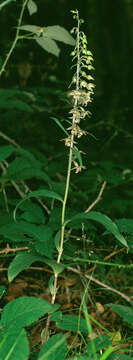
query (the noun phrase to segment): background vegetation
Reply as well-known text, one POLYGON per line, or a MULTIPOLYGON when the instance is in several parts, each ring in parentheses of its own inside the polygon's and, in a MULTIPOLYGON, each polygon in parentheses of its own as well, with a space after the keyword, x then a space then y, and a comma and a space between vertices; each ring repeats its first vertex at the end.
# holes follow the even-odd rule
POLYGON ((84 0, 55 0, 38 0, 28 5, 28 1, 0 1, 0 65, 1 69, 0 88, 0 163, 1 169, 0 182, 1 186, 0 199, 0 254, 1 260, 0 269, 1 283, 0 290, 2 315, 0 325, 0 360, 69 359, 89 360, 94 359, 113 359, 128 360, 132 359, 133 294, 132 279, 133 225, 133 180, 132 147, 133 140, 132 127, 132 111, 133 107, 132 96, 133 72, 132 62, 133 42, 133 0, 84 0), (71 219, 77 214, 85 212, 92 203, 94 208, 86 217, 73 219, 66 227, 64 250, 60 266, 56 261, 59 245, 61 221, 61 200, 64 196, 68 157, 68 148, 64 146, 63 128, 68 129, 68 114, 72 106, 69 94, 73 73, 71 52, 74 44, 70 40, 57 42, 60 49, 59 55, 46 51, 32 39, 24 39, 25 29, 18 34, 21 38, 13 45, 21 12, 25 3, 25 7, 21 25, 36 25, 38 29, 49 26, 58 25, 69 31, 75 26, 70 10, 78 8, 80 17, 84 19, 83 30, 87 37, 89 50, 93 53, 95 70, 92 75, 95 82, 93 101, 88 108, 91 113, 82 124, 82 129, 88 133, 79 140, 79 148, 82 152, 84 170, 78 173, 72 172, 65 219, 71 219), (53 277, 58 273, 58 288, 55 304, 51 304, 51 296, 53 288, 53 277), (4 69, 3 65, 11 48, 13 51, 4 69), (47 315, 52 313, 49 327, 47 315), (21 203, 26 195, 28 199, 21 203), (49 191, 54 194, 49 197, 49 191))

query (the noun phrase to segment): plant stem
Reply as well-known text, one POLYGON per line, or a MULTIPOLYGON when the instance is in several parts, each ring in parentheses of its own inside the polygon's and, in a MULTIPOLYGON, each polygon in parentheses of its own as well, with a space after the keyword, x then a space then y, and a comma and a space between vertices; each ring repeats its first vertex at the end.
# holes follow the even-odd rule
POLYGON ((2 74, 5 70, 5 68, 9 60, 10 56, 11 56, 14 49, 19 38, 20 26, 22 21, 23 15, 26 5, 28 1, 29 0, 25 0, 24 2, 23 0, 23 3, 20 14, 18 22, 17 30, 16 33, 15 38, 9 51, 4 62, 0 71, 0 78, 2 74))
MULTIPOLYGON (((68 165, 66 181, 65 191, 62 208, 61 223, 61 236, 60 245, 58 253, 57 261, 58 265, 60 263, 63 251, 64 242, 65 226, 65 218, 66 206, 68 197, 70 181, 71 172, 72 164, 72 160, 74 141, 74 135, 73 128, 76 122, 76 116, 73 112, 72 123, 72 128, 70 138, 70 145, 69 154, 68 165)), ((79 15, 77 10, 77 23, 78 21, 77 30, 77 49, 76 47, 77 55, 76 78, 76 89, 74 90, 78 91, 79 89, 80 69, 80 31, 79 33, 80 24, 79 15)), ((58 273, 54 273, 54 279, 52 295, 51 304, 55 303, 56 296, 58 287, 57 288, 58 277, 58 273)), ((44 337, 43 341, 44 343, 47 339, 49 334, 50 319, 50 315, 49 313, 47 320, 45 330, 45 337, 44 337)), ((74 106, 72 107, 76 108, 78 103, 78 101, 76 97, 74 100, 74 106)))
MULTIPOLYGON (((61 235, 61 239, 59 252, 57 260, 57 263, 60 263, 61 258, 63 251, 64 238, 65 224, 64 226, 65 215, 66 205, 68 196, 70 181, 71 172, 72 162, 72 153, 74 142, 74 135, 72 131, 71 130, 71 135, 70 146, 69 155, 68 166, 66 183, 65 192, 62 209, 62 218, 61 225, 62 223, 61 235)), ((80 62, 80 58, 79 39, 79 15, 78 17, 77 36, 77 61, 76 80, 76 89, 78 92, 79 88, 79 80, 80 62)), ((72 124, 73 126, 75 123, 75 115, 73 115, 72 124)), ((74 106, 75 108, 77 105, 77 99, 75 99, 74 106)))
MULTIPOLYGON (((63 251, 64 240, 65 226, 64 221, 65 223, 65 218, 66 204, 67 202, 69 189, 71 172, 72 162, 72 158, 74 142, 74 134, 72 130, 71 132, 70 145, 69 156, 67 173, 66 184, 64 198, 62 208, 61 227, 61 237, 60 244, 57 261, 58 265, 60 263, 63 251)), ((76 78, 76 91, 80 90, 79 89, 79 84, 80 64, 80 50, 79 45, 80 47, 79 40, 80 36, 79 31, 79 26, 80 24, 79 19, 79 15, 78 17, 77 36, 77 59, 76 78)), ((56 296, 57 290, 57 288, 58 274, 55 274, 54 282, 53 287, 52 304, 54 304, 56 296)), ((72 127, 74 126, 76 117, 73 113, 72 123, 72 127)), ((76 107, 78 102, 77 97, 74 102, 74 107, 76 107)))

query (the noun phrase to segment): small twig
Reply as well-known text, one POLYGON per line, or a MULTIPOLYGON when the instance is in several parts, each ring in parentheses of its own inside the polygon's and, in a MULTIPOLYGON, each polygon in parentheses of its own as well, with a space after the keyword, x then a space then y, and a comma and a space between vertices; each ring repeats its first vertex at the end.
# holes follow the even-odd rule
POLYGON ((89 275, 85 275, 85 277, 89 279, 91 281, 92 281, 105 288, 108 290, 109 290, 119 295, 123 298, 128 302, 132 302, 131 301, 130 297, 129 297, 123 293, 109 286, 95 278, 89 275))
POLYGON ((110 254, 105 257, 104 256, 104 261, 106 261, 117 254, 124 251, 125 249, 126 248, 121 248, 123 249, 115 250, 110 254))
POLYGON ((0 254, 6 254, 7 255, 9 253, 15 253, 19 251, 24 251, 30 249, 27 247, 14 248, 10 248, 10 247, 7 243, 7 247, 4 249, 0 251, 0 254))
POLYGON ((13 145, 18 148, 20 148, 20 147, 15 141, 15 140, 7 136, 7 135, 0 131, 0 137, 1 137, 5 140, 12 144, 13 145))
POLYGON ((23 0, 23 3, 20 14, 18 22, 17 30, 16 33, 15 38, 9 51, 4 62, 0 71, 0 77, 2 74, 5 70, 5 68, 9 60, 16 45, 19 38, 20 26, 22 22, 23 15, 26 5, 28 1, 29 0, 25 0, 24 2, 23 0))
POLYGON ((83 274, 79 271, 76 269, 71 267, 67 267, 67 270, 69 270, 74 272, 80 275, 84 276, 91 281, 92 281, 105 288, 108 290, 109 290, 117 294, 123 298, 128 302, 131 302, 132 301, 130 297, 127 296, 123 293, 109 286, 95 278, 90 275, 84 274, 83 274))
POLYGON ((94 202, 85 210, 85 213, 88 213, 101 199, 101 197, 107 183, 108 182, 104 181, 101 188, 98 196, 94 202))

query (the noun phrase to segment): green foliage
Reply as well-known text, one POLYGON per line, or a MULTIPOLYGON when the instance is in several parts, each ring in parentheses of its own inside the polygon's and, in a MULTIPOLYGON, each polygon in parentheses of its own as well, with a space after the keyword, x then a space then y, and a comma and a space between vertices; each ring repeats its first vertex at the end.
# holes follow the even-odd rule
POLYGON ((108 304, 109 307, 120 315, 123 319, 123 320, 127 322, 127 323, 132 325, 133 323, 133 308, 128 306, 118 305, 112 304, 108 304))
POLYGON ((53 306, 47 302, 43 300, 32 297, 22 297, 13 301, 6 305, 2 314, 0 324, 0 356, 1 360, 9 359, 14 360, 18 358, 24 360, 28 359, 29 353, 29 347, 25 329, 23 328, 30 325, 36 321, 43 315, 47 313, 52 312, 56 310, 58 306, 56 305, 53 306))
MULTIPOLYGON (((45 50, 49 53, 50 53, 58 57, 60 52, 60 50, 55 41, 59 41, 63 42, 72 46, 75 44, 75 41, 68 31, 62 27, 58 25, 45 27, 39 27, 35 25, 22 25, 24 26, 20 26, 20 30, 27 31, 30 33, 31 33, 31 39, 35 40, 37 43, 39 45, 45 50)), ((27 37, 24 38, 28 38, 28 34, 27 37)))
POLYGON ((12 360, 16 360, 19 358, 20 360, 24 360, 28 359, 29 353, 30 353, 28 341, 25 329, 18 329, 18 330, 14 328, 10 332, 10 329, 6 331, 4 335, 1 336, 0 343, 0 356, 1 360, 8 360, 8 359, 12 360))
MULTIPOLYGON (((8 260, 8 280, 10 284, 22 272, 33 264, 47 265, 51 272, 47 287, 51 295, 51 303, 38 297, 21 296, 2 307, 0 325, 0 360, 28 360, 30 356, 29 335, 30 329, 41 317, 48 316, 45 327, 42 332, 42 343, 35 355, 35 360, 107 360, 131 360, 129 348, 125 354, 119 351, 122 345, 115 346, 109 331, 87 312, 83 311, 83 318, 81 314, 81 309, 76 309, 76 314, 67 314, 59 309, 60 305, 56 305, 56 297, 59 293, 58 280, 59 276, 63 276, 63 280, 66 279, 66 269, 76 272, 87 289, 86 280, 90 269, 86 268, 91 262, 94 266, 92 272, 96 270, 96 275, 102 275, 102 281, 106 272, 105 265, 112 267, 128 269, 132 266, 130 256, 133 250, 132 242, 133 226, 131 216, 126 218, 125 211, 129 207, 130 201, 128 197, 132 196, 132 189, 125 189, 126 199, 116 195, 117 189, 132 183, 132 171, 112 161, 90 161, 89 167, 86 171, 82 158, 82 152, 78 147, 78 139, 87 134, 86 130, 80 128, 80 123, 91 115, 88 109, 94 89, 93 78, 90 73, 93 68, 93 56, 87 45, 87 38, 80 28, 83 22, 79 17, 77 10, 71 12, 78 25, 71 30, 75 35, 76 41, 64 27, 57 25, 42 27, 34 25, 21 25, 24 10, 26 6, 30 16, 39 11, 35 1, 29 0, 23 2, 15 39, 4 62, 0 59, 2 73, 19 39, 33 40, 49 53, 59 57, 60 50, 56 42, 56 40, 75 47, 72 53, 74 74, 72 78, 71 89, 68 94, 67 106, 63 105, 64 112, 69 110, 69 119, 60 119, 60 105, 57 104, 58 118, 55 109, 56 101, 50 99, 56 95, 64 98, 64 92, 59 90, 41 87, 27 91, 16 89, 0 89, 0 110, 3 114, 3 118, 7 120, 14 112, 19 120, 20 113, 30 119, 32 129, 34 118, 38 118, 41 112, 49 114, 53 122, 46 138, 46 144, 41 142, 41 134, 43 127, 37 124, 36 129, 40 128, 39 149, 34 148, 26 150, 3 133, 0 134, 10 145, 0 146, 0 163, 1 167, 0 182, 1 187, 0 200, 0 236, 1 250, 0 255, 8 260), (56 124, 59 130, 65 134, 66 155, 63 150, 59 153, 49 147, 49 139, 54 141, 56 124), (80 342, 80 350, 74 353, 70 344, 71 334, 78 337, 80 342), (102 182, 107 180, 107 190, 104 201, 100 205, 102 182), (48 338, 47 324, 54 323, 54 334, 48 338), (114 261, 107 262, 109 257, 120 252, 124 250, 124 258, 121 253, 114 261), (90 321, 102 329, 105 333, 94 332, 90 321), (105 260, 102 251, 107 246, 111 253, 105 260), (92 208, 98 203, 98 211, 87 211, 90 202, 92 208), (68 169, 66 175, 65 158, 68 159, 68 169), (13 255, 13 259, 8 258, 8 251, 13 255), (69 127, 65 127, 65 120, 69 127), (101 225, 105 228, 104 234, 101 225), (99 197, 96 196, 100 189, 99 197), (46 149, 47 155, 43 155, 46 149)), ((114 303, 107 305, 132 327, 133 310, 132 306, 118 305, 114 303)), ((4 301, 4 297, 7 287, 0 285, 0 297, 4 301)), ((88 297, 93 305, 94 301, 90 284, 90 293, 88 297)), ((7 0, 0 5, 0 10, 11 1, 7 0)), ((103 283, 90 276, 88 281, 94 280, 104 286, 103 283)), ((121 291, 115 290, 115 296, 121 295, 121 291)), ((113 292, 112 287, 105 287, 113 292)), ((89 133, 93 139, 96 137, 89 133)), ((127 296, 122 296, 125 300, 127 296)))
POLYGON ((17 1, 15 0, 7 0, 3 1, 0 5, 0 11, 4 6, 8 5, 11 1, 17 1))
POLYGON ((85 213, 80 213, 74 216, 70 221, 77 221, 82 224, 85 219, 89 219, 94 220, 101 223, 101 224, 105 226, 107 230, 111 232, 124 246, 127 246, 127 243, 123 236, 120 233, 115 223, 112 222, 110 218, 109 218, 105 215, 98 212, 93 211, 87 214, 85 213))
POLYGON ((63 334, 58 334, 53 336, 45 343, 47 344, 42 345, 41 351, 40 351, 39 355, 38 360, 56 360, 62 358, 60 359, 65 360, 66 358, 65 353, 66 355, 67 345, 66 340, 63 334))
POLYGON ((30 98, 29 94, 23 91, 11 89, 0 89, 0 110, 7 110, 5 111, 16 109, 14 110, 22 111, 30 113, 33 113, 33 110, 29 103, 30 98))
POLYGON ((9 146, 3 146, 1 147, 0 158, 0 162, 1 162, 10 156, 15 150, 15 148, 11 145, 7 145, 9 146))

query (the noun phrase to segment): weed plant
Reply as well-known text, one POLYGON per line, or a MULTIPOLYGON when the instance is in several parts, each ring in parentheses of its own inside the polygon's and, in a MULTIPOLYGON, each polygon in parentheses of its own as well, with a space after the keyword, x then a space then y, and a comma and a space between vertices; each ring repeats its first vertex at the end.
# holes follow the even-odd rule
MULTIPOLYGON (((0 136, 10 144, 1 146, 0 159, 2 174, 0 178, 1 184, 1 214, 0 219, 1 249, 0 253, 1 257, 5 256, 9 264, 8 271, 8 280, 10 284, 24 270, 28 269, 34 262, 36 270, 40 263, 42 271, 44 263, 50 270, 50 276, 46 285, 49 292, 49 302, 37 296, 19 296, 2 307, 0 325, 0 360, 25 360, 29 359, 44 360, 99 360, 132 360, 132 347, 122 337, 120 330, 114 332, 104 326, 100 317, 105 310, 100 302, 96 302, 98 318, 94 316, 89 307, 89 303, 93 303, 90 294, 91 282, 101 286, 124 302, 123 305, 114 303, 107 304, 108 308, 121 316, 129 328, 129 334, 132 329, 133 308, 131 298, 115 288, 108 285, 94 277, 94 272, 98 266, 100 276, 104 277, 106 267, 113 267, 122 271, 132 269, 132 262, 128 263, 128 251, 132 252, 129 236, 124 237, 123 233, 132 235, 132 219, 119 219, 115 222, 99 211, 93 211, 94 206, 98 204, 106 187, 107 179, 103 178, 98 196, 84 210, 76 212, 74 206, 70 206, 73 194, 73 184, 71 184, 71 174, 75 173, 75 185, 77 190, 76 182, 84 168, 82 157, 82 152, 79 148, 78 141, 82 136, 90 136, 82 127, 82 122, 90 117, 89 107, 94 90, 94 80, 91 74, 93 67, 93 55, 88 48, 87 39, 82 29, 83 20, 79 18, 78 10, 73 10, 72 14, 76 25, 71 32, 75 36, 75 40, 64 30, 58 26, 46 28, 47 36, 44 29, 29 25, 21 26, 22 16, 27 3, 31 12, 37 8, 35 3, 24 1, 20 16, 15 41, 12 46, 1 69, 2 74, 20 36, 20 30, 31 32, 25 38, 34 38, 46 51, 47 40, 52 48, 51 52, 57 55, 58 49, 49 37, 66 42, 74 46, 74 50, 71 52, 73 75, 71 84, 69 88, 68 95, 70 109, 68 119, 66 118, 67 129, 61 121, 55 117, 52 118, 64 133, 65 153, 68 163, 66 181, 56 182, 49 169, 48 162, 45 156, 36 151, 36 156, 31 152, 22 148, 12 139, 1 132, 0 136), (63 311, 59 302, 61 278, 65 281, 67 272, 77 275, 78 282, 83 284, 81 297, 76 310, 76 314, 63 311), (104 260, 101 255, 94 252, 95 242, 101 235, 101 229, 104 225, 105 229, 104 236, 111 239, 108 243, 112 251, 104 260), (34 352, 34 346, 29 347, 29 340, 32 327, 42 323, 39 343, 34 352), (108 260, 113 256, 119 254, 121 249, 127 259, 127 265, 118 257, 116 263, 108 260), (31 191, 29 181, 35 177, 40 186, 37 190, 31 191), (111 247, 117 241, 117 249, 111 247), (9 259, 11 254, 15 255, 12 261, 9 259), (79 239, 83 246, 77 245, 79 239), (21 199, 16 198, 16 191, 21 199), (37 38, 39 32, 42 37, 37 38), (91 220, 95 221, 96 227, 91 220)), ((20 96, 19 91, 7 92, 1 89, 4 105, 9 99, 12 107, 14 107, 13 96, 20 96)), ((17 106, 23 108, 25 103, 25 111, 32 111, 31 107, 22 100, 17 99, 17 106)), ((3 302, 6 291, 5 287, 0 285, 0 295, 3 302)), ((85 194, 81 192, 82 201, 87 201, 85 194)))

